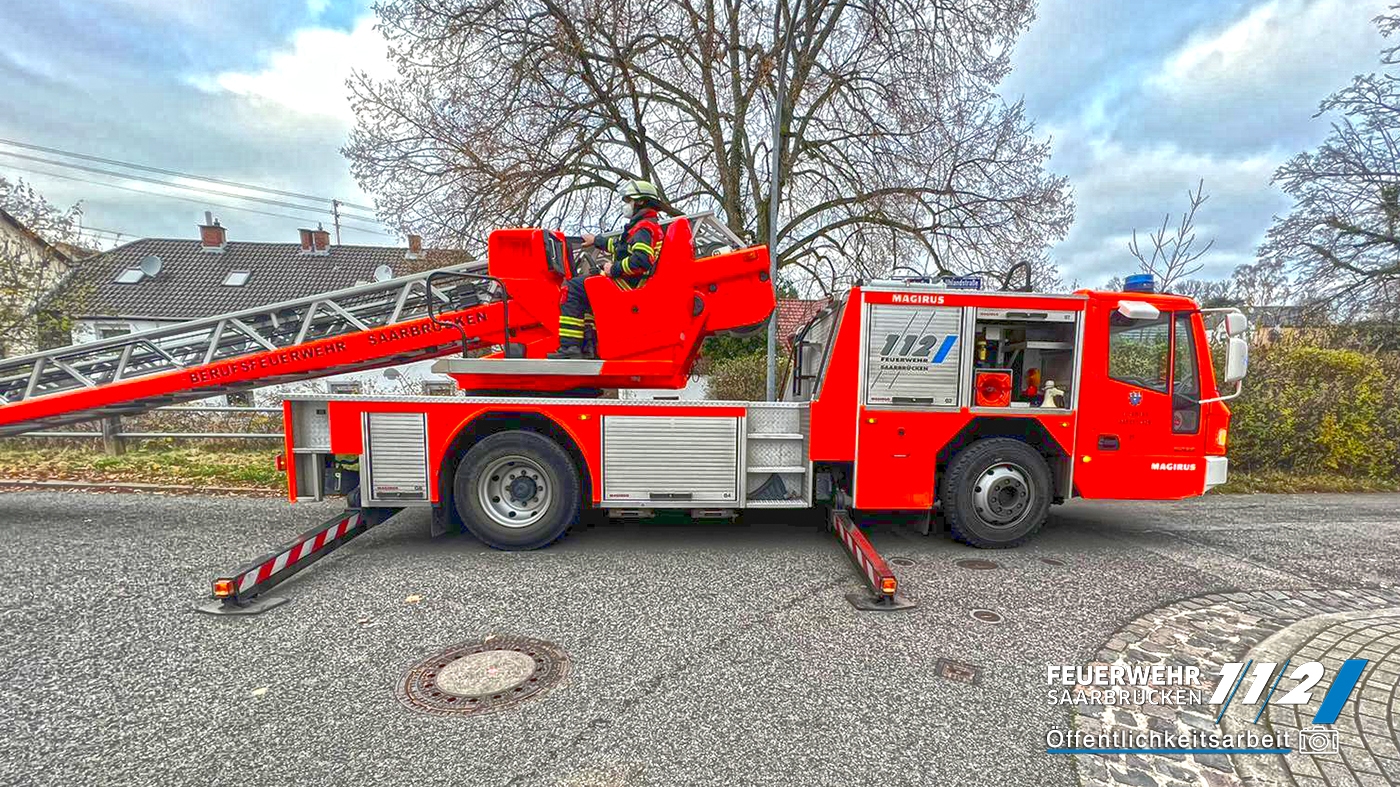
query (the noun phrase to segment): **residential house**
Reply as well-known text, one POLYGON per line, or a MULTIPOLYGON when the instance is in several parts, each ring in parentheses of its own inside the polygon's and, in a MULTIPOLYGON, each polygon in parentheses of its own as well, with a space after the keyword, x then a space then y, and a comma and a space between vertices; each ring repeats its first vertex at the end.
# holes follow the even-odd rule
POLYGON ((6 211, 0 208, 0 357, 20 355, 36 350, 53 337, 43 335, 52 332, 53 324, 32 317, 34 306, 42 297, 68 274, 81 250, 49 242, 6 211))
MULTIPOLYGON (((301 229, 296 243, 247 242, 229 238, 228 229, 207 213, 198 238, 151 238, 134 241, 86 260, 57 297, 69 301, 73 343, 81 343, 295 299, 373 281, 376 270, 385 265, 397 276, 469 261, 467 253, 454 250, 423 250, 420 237, 410 235, 408 248, 331 244, 329 231, 322 228, 301 229)), ((372 392, 447 394, 456 390, 449 378, 432 375, 426 360, 403 368, 368 371, 282 387, 257 398, 267 401, 288 390, 316 390, 337 393, 372 392)))

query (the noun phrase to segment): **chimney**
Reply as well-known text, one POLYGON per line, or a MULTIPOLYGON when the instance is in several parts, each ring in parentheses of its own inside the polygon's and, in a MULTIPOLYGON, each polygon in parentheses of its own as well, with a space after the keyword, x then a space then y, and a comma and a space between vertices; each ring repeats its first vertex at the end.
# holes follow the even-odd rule
POLYGON ((410 260, 417 260, 423 258, 422 239, 420 235, 414 234, 407 235, 408 243, 408 249, 405 255, 405 259, 410 260))
POLYGON ((300 236, 300 254, 325 256, 329 254, 329 233, 319 223, 316 229, 303 228, 299 230, 300 236))
POLYGON ((226 230, 212 215, 211 211, 205 211, 205 224, 200 226, 201 251, 212 253, 220 253, 224 251, 226 246, 226 230))

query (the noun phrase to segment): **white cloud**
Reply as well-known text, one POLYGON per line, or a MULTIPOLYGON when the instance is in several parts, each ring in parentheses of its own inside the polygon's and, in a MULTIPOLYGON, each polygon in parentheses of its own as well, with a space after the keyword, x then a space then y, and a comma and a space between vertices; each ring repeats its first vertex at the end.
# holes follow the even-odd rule
POLYGON ((1287 209, 1287 199, 1268 184, 1278 162, 1277 157, 1263 154, 1234 157, 1194 153, 1170 144, 1147 147, 1129 147, 1117 142, 1099 139, 1067 143, 1055 155, 1075 160, 1071 178, 1080 210, 1078 218, 1068 237, 1053 252, 1067 278, 1079 277, 1083 283, 1097 284, 1114 275, 1130 272, 1136 264, 1127 251, 1127 242, 1136 228, 1140 238, 1160 227, 1164 215, 1171 212, 1174 223, 1187 205, 1187 193, 1203 177, 1209 198, 1197 214, 1198 247, 1214 238, 1216 244, 1202 260, 1206 265, 1199 276, 1216 279, 1227 276, 1238 263, 1252 260, 1255 248, 1274 213, 1287 209))
MULTIPOLYGON (((1212 21, 1193 21, 1193 29, 1153 35, 1166 23, 1144 21, 1111 34, 1091 27, 1081 34, 1086 37, 1113 35, 1145 40, 1137 61, 1117 51, 1092 83, 1082 86, 1055 119, 1053 169, 1068 176, 1074 188, 1078 215, 1070 234, 1051 251, 1067 278, 1095 284, 1136 267, 1125 246, 1135 227, 1140 236, 1159 227, 1166 212, 1177 219, 1187 204, 1186 192, 1202 178, 1210 198, 1197 215, 1198 245, 1215 239, 1200 277, 1226 277, 1239 263, 1250 262, 1274 215, 1288 211, 1289 199, 1269 182, 1275 169, 1292 155, 1315 145, 1326 135, 1330 119, 1312 117, 1320 100, 1349 82, 1353 74, 1379 70, 1378 51, 1385 42, 1370 20, 1385 7, 1385 0, 1256 0, 1237 13, 1205 3, 1194 8, 1211 11, 1212 21)), ((1061 42, 1062 49, 1079 52, 1076 40, 1061 42)), ((1044 61, 1025 64, 1030 70, 1046 71, 1044 61)))
POLYGON ((1195 32, 1184 44, 1166 56, 1158 72, 1148 79, 1146 87, 1171 97, 1187 99, 1208 95, 1223 103, 1237 96, 1257 100, 1263 96, 1311 94, 1318 100, 1338 87, 1335 71, 1344 63, 1350 72, 1375 69, 1382 39, 1370 20, 1387 6, 1386 0, 1271 0, 1255 7, 1239 19, 1218 28, 1195 32))
POLYGON ((290 49, 271 53, 263 70, 251 72, 227 72, 194 80, 196 85, 209 92, 222 90, 252 99, 274 103, 298 113, 321 115, 348 121, 352 118, 346 81, 355 69, 381 77, 393 74, 387 58, 387 43, 375 28, 373 15, 359 19, 350 32, 319 28, 308 28, 297 31, 290 42, 290 49))

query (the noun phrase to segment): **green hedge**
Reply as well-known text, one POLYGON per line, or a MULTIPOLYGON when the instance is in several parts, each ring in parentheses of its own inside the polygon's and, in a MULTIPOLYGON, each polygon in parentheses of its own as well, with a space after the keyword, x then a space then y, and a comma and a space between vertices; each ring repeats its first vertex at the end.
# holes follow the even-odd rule
MULTIPOLYGON (((763 401, 766 395, 766 354, 759 353, 713 360, 709 372, 709 398, 718 400, 763 401)), ((778 385, 782 386, 787 367, 787 359, 780 357, 778 368, 778 385)))
POLYGON ((1400 441, 1400 397, 1395 388, 1400 362, 1394 354, 1366 354, 1353 350, 1331 349, 1293 342, 1252 347, 1251 363, 1243 395, 1230 403, 1233 414, 1230 444, 1232 465, 1246 471, 1276 470, 1297 473, 1331 473, 1360 478, 1389 479, 1397 478, 1397 445, 1400 441))

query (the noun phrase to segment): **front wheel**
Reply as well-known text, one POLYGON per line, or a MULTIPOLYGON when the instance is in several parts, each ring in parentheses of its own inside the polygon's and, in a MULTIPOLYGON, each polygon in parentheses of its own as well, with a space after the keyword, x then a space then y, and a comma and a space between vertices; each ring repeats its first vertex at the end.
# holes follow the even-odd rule
POLYGON ((968 544, 982 548, 1007 548, 1017 546, 1031 537, 1046 521, 1051 501, 1051 472, 1045 459, 1033 448, 1021 441, 1007 438, 992 438, 975 442, 958 453, 949 465, 942 482, 939 496, 945 517, 954 536, 968 544))
POLYGON ((577 518, 580 509, 581 489, 578 472, 568 454, 548 437, 532 432, 519 431, 493 434, 474 445, 458 464, 453 483, 454 504, 466 528, 486 544, 499 549, 519 550, 540 548, 558 539, 577 518))

